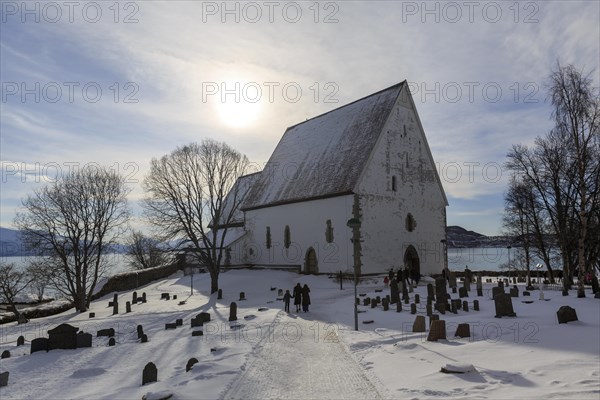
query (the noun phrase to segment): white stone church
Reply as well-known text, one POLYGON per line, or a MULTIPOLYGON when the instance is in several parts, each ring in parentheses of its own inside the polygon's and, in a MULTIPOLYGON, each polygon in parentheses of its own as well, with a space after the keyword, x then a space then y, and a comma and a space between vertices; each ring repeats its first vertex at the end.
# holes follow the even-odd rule
POLYGON ((417 270, 422 274, 440 273, 444 266, 444 247, 447 200, 414 103, 406 81, 393 86, 288 128, 270 158, 263 171, 242 177, 236 183, 246 195, 226 237, 230 265, 247 265, 272 268, 289 268, 305 273, 351 272, 353 268, 353 254, 352 231, 346 223, 357 215, 360 221, 362 274, 375 274, 406 267, 417 270), (356 197, 359 207, 354 206, 356 197))

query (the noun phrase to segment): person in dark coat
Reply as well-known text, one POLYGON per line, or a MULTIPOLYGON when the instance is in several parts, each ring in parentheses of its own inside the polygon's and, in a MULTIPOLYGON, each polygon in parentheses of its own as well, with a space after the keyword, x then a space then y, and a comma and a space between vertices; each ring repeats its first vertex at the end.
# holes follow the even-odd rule
POLYGON ((311 304, 310 300, 310 296, 309 294, 310 290, 308 286, 305 284, 302 289, 302 308, 304 312, 308 312, 309 310, 309 305, 311 304))
POLYGON ((286 290, 286 292, 283 297, 284 305, 284 310, 289 313, 290 301, 292 297, 289 290, 286 290))
POLYGON ((300 284, 301 283, 297 283, 293 290, 294 305, 296 306, 296 312, 300 312, 300 306, 302 303, 302 288, 300 284))

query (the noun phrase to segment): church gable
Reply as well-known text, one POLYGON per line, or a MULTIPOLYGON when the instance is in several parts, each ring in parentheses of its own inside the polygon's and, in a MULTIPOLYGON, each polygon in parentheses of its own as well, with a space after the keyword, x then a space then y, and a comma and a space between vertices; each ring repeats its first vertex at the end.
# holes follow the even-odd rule
POLYGON ((356 186, 366 164, 402 88, 407 84, 403 82, 300 124, 288 128, 258 179, 254 184, 242 208, 246 210, 352 193, 356 186))

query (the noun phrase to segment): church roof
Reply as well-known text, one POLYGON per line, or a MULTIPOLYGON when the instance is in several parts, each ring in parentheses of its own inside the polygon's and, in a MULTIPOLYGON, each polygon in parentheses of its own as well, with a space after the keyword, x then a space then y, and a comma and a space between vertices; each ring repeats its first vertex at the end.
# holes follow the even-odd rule
POLYGON ((246 210, 352 193, 383 129, 385 123, 406 81, 393 86, 288 128, 270 158, 264 169, 256 179, 241 208, 246 210))

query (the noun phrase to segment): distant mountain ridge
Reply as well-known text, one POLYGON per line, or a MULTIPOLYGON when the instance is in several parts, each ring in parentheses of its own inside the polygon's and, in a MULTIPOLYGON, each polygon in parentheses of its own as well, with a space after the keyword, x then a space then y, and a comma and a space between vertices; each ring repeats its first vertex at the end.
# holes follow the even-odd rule
POLYGON ((514 240, 507 236, 488 236, 457 226, 448 226, 446 229, 448 245, 449 248, 463 248, 486 247, 506 247, 514 240))

